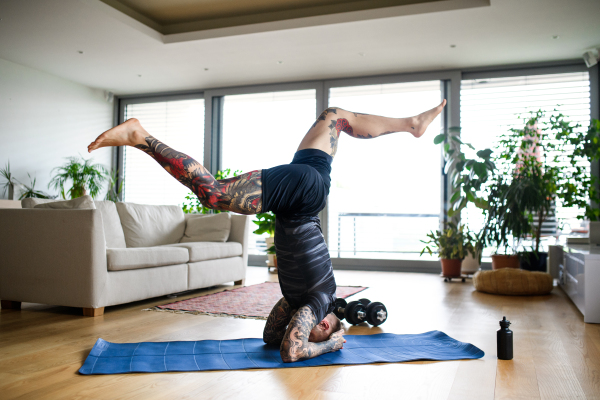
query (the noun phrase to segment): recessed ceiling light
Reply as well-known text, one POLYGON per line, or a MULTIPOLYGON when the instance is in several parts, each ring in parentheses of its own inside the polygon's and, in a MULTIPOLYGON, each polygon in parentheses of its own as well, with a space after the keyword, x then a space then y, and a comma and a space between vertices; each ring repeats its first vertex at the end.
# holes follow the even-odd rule
POLYGON ((450 47, 451 48, 456 48, 456 45, 455 44, 451 44, 450 47))
POLYGON ((204 71, 209 71, 209 68, 204 68, 204 71))
POLYGON ((361 52, 357 54, 360 56, 363 57, 365 56, 365 53, 361 52))
POLYGON ((143 76, 141 74, 137 74, 139 75, 137 76, 141 78, 143 76))
POLYGON ((561 37, 558 35, 553 35, 552 38, 554 39, 558 39, 561 37))
POLYGON ((278 64, 283 64, 283 61, 277 61, 278 64))
POLYGON ((83 54, 84 52, 80 50, 78 52, 79 54, 83 54))

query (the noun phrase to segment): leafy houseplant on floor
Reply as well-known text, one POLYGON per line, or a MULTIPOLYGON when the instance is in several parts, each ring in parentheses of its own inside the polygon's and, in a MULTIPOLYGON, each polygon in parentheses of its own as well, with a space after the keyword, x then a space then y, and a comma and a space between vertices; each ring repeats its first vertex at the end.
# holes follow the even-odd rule
POLYGON ((540 110, 530 115, 522 129, 511 129, 499 140, 499 150, 498 163, 504 167, 505 176, 510 177, 505 195, 508 207, 503 209, 501 218, 508 220, 507 224, 511 226, 513 237, 519 242, 531 236, 532 242, 531 251, 520 252, 521 268, 536 271, 546 271, 547 253, 540 248, 543 224, 553 212, 557 198, 564 197, 565 191, 560 187, 567 187, 580 177, 572 177, 567 161, 572 150, 568 148, 566 138, 575 138, 577 125, 571 125, 562 114, 554 114, 546 118, 544 112, 540 110))
MULTIPOLYGON (((448 217, 453 218, 455 223, 461 212, 470 202, 478 208, 484 211, 488 208, 488 202, 486 198, 486 187, 494 175, 496 167, 491 159, 492 149, 477 150, 475 158, 467 158, 462 149, 463 145, 475 150, 471 144, 463 142, 460 137, 460 128, 452 127, 447 131, 434 137, 434 144, 443 144, 445 163, 445 173, 450 175, 452 186, 450 197, 450 207, 447 213, 448 217)), ((485 241, 484 230, 478 234, 472 234, 467 228, 465 232, 473 252, 468 251, 466 255, 466 262, 462 263, 463 272, 467 274, 475 272, 480 266, 485 241)))
POLYGON ((437 248, 437 252, 440 258, 442 269, 442 276, 452 278, 461 276, 461 264, 468 251, 475 253, 474 249, 462 227, 458 227, 453 223, 448 223, 446 228, 442 231, 432 231, 427 235, 430 240, 421 242, 427 244, 420 254, 421 256, 426 250, 431 256, 434 252, 431 247, 437 248))
POLYGON ((260 213, 256 214, 257 220, 253 221, 259 227, 252 233, 260 235, 267 233, 269 234, 269 237, 265 239, 267 250, 268 260, 267 267, 277 267, 276 255, 275 254, 274 238, 276 219, 275 215, 271 211, 266 213, 260 213))
POLYGON ((578 219, 586 219, 590 221, 589 235, 591 244, 600 244, 600 208, 596 205, 600 204, 600 182, 597 176, 590 174, 587 168, 600 160, 600 120, 592 119, 586 134, 576 132, 577 126, 560 130, 556 138, 571 145, 572 151, 568 152, 568 162, 570 167, 567 171, 558 190, 558 195, 563 201, 563 207, 576 207, 585 212, 577 216, 578 219))
POLYGON ((65 165, 52 169, 57 171, 56 175, 53 177, 48 186, 59 190, 62 198, 67 200, 67 194, 69 199, 77 198, 87 194, 94 198, 99 194, 103 183, 107 180, 107 170, 100 164, 92 164, 90 159, 85 159, 78 157, 67 157, 68 162, 65 165), (65 192, 68 181, 71 181, 71 188, 65 192))
POLYGON ((41 191, 35 189, 36 179, 35 177, 33 178, 28 174, 30 181, 30 185, 24 184, 23 185, 24 190, 21 193, 19 200, 22 200, 26 198, 34 198, 49 199, 53 199, 57 196, 53 196, 41 191))
POLYGON ((15 194, 15 187, 19 182, 15 178, 10 169, 10 162, 7 162, 6 167, 0 170, 0 177, 4 178, 6 182, 4 183, 3 188, 3 196, 8 192, 8 200, 14 200, 15 194))

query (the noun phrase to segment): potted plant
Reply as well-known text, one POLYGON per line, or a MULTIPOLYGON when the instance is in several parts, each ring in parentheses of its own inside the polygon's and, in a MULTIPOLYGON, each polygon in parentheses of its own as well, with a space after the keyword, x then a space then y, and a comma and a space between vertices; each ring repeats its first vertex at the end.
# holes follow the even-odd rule
POLYGON ((121 201, 122 191, 123 193, 124 178, 119 182, 118 174, 118 170, 110 172, 111 173, 107 174, 108 182, 108 189, 104 200, 115 202, 121 201))
POLYGON ((30 185, 23 184, 24 189, 21 193, 20 200, 27 198, 36 198, 49 199, 53 199, 57 196, 53 196, 39 190, 35 189, 36 179, 34 176, 33 180, 28 172, 28 176, 30 180, 30 185))
POLYGON ((10 162, 8 161, 5 168, 0 169, 0 177, 4 178, 6 182, 4 183, 3 188, 3 197, 8 191, 8 200, 14 200, 15 194, 15 186, 19 183, 16 179, 12 173, 10 169, 10 162))
POLYGON ((50 182, 48 186, 59 190, 62 198, 67 200, 67 194, 70 199, 77 198, 87 194, 94 198, 99 194, 102 185, 107 179, 107 173, 105 168, 99 164, 92 164, 90 159, 85 159, 78 157, 67 157, 68 162, 65 165, 54 168, 57 172, 50 182), (71 181, 71 188, 65 192, 66 183, 71 181))
POLYGON ((487 246, 495 247, 496 251, 492 256, 492 269, 511 268, 519 268, 519 258, 517 254, 518 242, 515 238, 525 225, 524 214, 519 208, 520 204, 515 198, 509 198, 508 195, 510 187, 504 174, 497 174, 489 188, 488 201, 490 205, 486 211, 486 219, 481 236, 487 246))
POLYGON ((576 218, 590 221, 589 234, 591 244, 600 244, 600 201, 600 183, 598 177, 588 171, 588 166, 600 160, 600 121, 595 119, 591 120, 588 130, 584 133, 578 131, 579 125, 574 126, 561 124, 559 118, 550 118, 557 132, 555 138, 562 143, 567 143, 572 150, 566 153, 569 167, 564 174, 558 187, 557 195, 563 202, 563 207, 576 207, 583 211, 576 218))
POLYGON ((531 250, 519 252, 521 268, 536 271, 546 271, 547 252, 541 251, 542 224, 554 212, 555 202, 559 195, 559 188, 570 183, 568 178, 569 170, 565 161, 570 151, 566 146, 566 137, 573 137, 576 127, 567 122, 562 114, 553 114, 546 120, 544 111, 531 112, 522 129, 514 128, 502 136, 499 142, 500 152, 497 163, 504 166, 504 176, 507 177, 505 196, 506 204, 500 217, 505 219, 505 225, 510 226, 514 240, 519 241, 530 237, 532 241, 531 250))
POLYGON ((270 267, 276 267, 276 259, 274 242, 274 238, 276 219, 275 214, 271 212, 267 212, 265 213, 260 213, 256 214, 256 220, 252 222, 259 226, 253 233, 260 235, 267 233, 270 237, 265 238, 266 248, 267 246, 268 264, 266 264, 270 267))
MULTIPOLYGON (((463 142, 460 136, 460 128, 452 127, 447 131, 434 137, 434 144, 443 144, 443 149, 445 161, 445 173, 449 174, 452 184, 450 196, 450 206, 447 212, 448 217, 454 218, 455 224, 461 212, 470 203, 484 211, 488 208, 488 202, 486 196, 486 189, 497 168, 491 158, 493 150, 487 149, 476 151, 474 158, 468 158, 462 150, 463 145, 475 150, 470 143, 463 142)), ((485 242, 485 229, 477 234, 470 232, 463 223, 466 237, 470 244, 469 249, 473 249, 473 253, 469 250, 462 265, 463 273, 470 274, 479 269, 485 242)))
POLYGON ((458 227, 453 223, 449 222, 443 231, 432 231, 427 235, 430 240, 424 241, 420 241, 426 244, 425 248, 421 251, 420 256, 426 251, 432 256, 434 252, 431 247, 435 247, 440 258, 442 269, 442 275, 447 278, 461 277, 461 264, 468 251, 475 252, 472 246, 464 232, 462 226, 458 227))

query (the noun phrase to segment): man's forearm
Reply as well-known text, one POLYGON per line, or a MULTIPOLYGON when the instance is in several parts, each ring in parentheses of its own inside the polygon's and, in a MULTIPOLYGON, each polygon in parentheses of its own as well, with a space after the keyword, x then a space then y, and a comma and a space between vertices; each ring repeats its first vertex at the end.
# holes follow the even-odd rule
POLYGON ((297 312, 292 319, 281 344, 280 352, 283 362, 293 362, 305 359, 312 358, 327 352, 333 351, 336 343, 330 340, 318 343, 308 342, 310 332, 317 322, 313 312, 308 306, 303 306, 297 312))

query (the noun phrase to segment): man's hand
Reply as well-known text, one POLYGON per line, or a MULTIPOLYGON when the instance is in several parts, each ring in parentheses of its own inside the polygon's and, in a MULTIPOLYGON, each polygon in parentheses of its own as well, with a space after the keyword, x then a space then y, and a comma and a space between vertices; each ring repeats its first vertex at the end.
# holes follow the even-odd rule
POLYGON ((331 334, 328 340, 332 343, 333 347, 331 351, 332 352, 337 351, 343 348, 343 344, 347 342, 346 341, 343 336, 344 331, 341 328, 340 330, 331 334))

